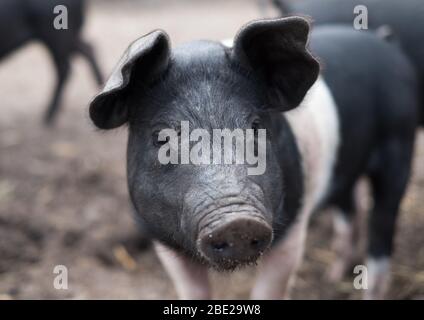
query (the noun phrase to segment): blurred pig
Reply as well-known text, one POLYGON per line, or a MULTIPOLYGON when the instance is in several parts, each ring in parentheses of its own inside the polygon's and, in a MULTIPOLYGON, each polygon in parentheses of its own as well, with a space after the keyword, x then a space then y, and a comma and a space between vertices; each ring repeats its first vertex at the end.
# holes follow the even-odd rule
MULTIPOLYGON (((349 222, 342 213, 355 211, 352 195, 354 186, 361 175, 368 175, 373 182, 375 206, 370 225, 371 235, 368 264, 371 278, 369 298, 379 298, 385 293, 389 272, 388 268, 398 207, 405 191, 409 175, 416 127, 416 79, 408 60, 394 47, 369 33, 358 33, 346 28, 316 30, 312 36, 313 49, 325 63, 324 79, 319 77, 320 65, 307 48, 309 24, 299 16, 281 19, 252 21, 242 28, 231 44, 208 41, 195 41, 171 49, 170 39, 164 31, 156 30, 132 43, 113 72, 103 91, 91 103, 90 116, 96 126, 102 129, 111 129, 127 124, 129 128, 127 159, 128 187, 137 218, 155 241, 156 250, 182 298, 210 298, 207 269, 228 270, 255 263, 262 257, 257 280, 252 292, 252 298, 266 299, 287 297, 296 270, 302 257, 308 222, 313 211, 324 205, 334 208, 342 220, 341 240, 349 245, 349 222), (159 158, 161 148, 177 149, 179 144, 191 144, 185 137, 183 122, 211 133, 221 129, 254 131, 258 153, 266 162, 266 170, 262 174, 249 175, 250 164, 196 163, 163 163, 159 158), (259 140, 261 129, 266 131, 264 154, 260 152, 259 140), (165 140, 164 129, 177 137, 177 146, 171 134, 165 140)), ((233 145, 221 145, 219 140, 219 153, 237 152, 233 145)))
POLYGON ((388 26, 393 32, 393 37, 400 41, 402 47, 417 69, 420 80, 421 98, 421 109, 420 124, 424 127, 424 18, 424 1, 420 0, 315 0, 272 0, 281 10, 283 14, 299 14, 311 16, 315 25, 332 24, 346 24, 353 26, 354 19, 357 15, 354 11, 354 7, 361 6, 367 7, 369 29, 377 29, 383 26, 388 26))
POLYGON ((71 57, 74 53, 78 53, 87 59, 93 71, 96 81, 100 86, 103 82, 101 73, 94 56, 92 47, 81 39, 81 31, 84 21, 84 0, 0 0, 0 59, 1 59, 28 42, 33 40, 37 40, 41 42, 47 47, 55 65, 57 74, 57 82, 55 90, 44 116, 45 123, 51 125, 58 111, 64 87, 70 72, 70 61, 71 57), (53 22, 57 15, 54 12, 54 8, 59 5, 66 6, 68 14, 68 29, 55 30, 53 22))

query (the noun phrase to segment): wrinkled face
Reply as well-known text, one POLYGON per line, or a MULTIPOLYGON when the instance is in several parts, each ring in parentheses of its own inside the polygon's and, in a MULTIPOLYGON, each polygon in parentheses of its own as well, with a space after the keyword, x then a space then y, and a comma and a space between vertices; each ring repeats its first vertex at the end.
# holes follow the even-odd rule
MULTIPOLYGON (((154 238, 192 257, 219 269, 230 269, 253 262, 268 248, 273 238, 274 230, 284 218, 283 172, 277 149, 275 123, 276 112, 289 110, 298 104, 316 77, 316 71, 311 79, 301 79, 299 74, 304 68, 313 73, 316 63, 297 42, 293 60, 286 49, 281 57, 275 55, 275 19, 270 26, 247 26, 236 39, 234 50, 213 42, 195 42, 177 48, 171 52, 166 38, 151 33, 141 47, 129 49, 126 59, 136 52, 146 52, 128 63, 123 62, 118 68, 122 72, 92 104, 91 116, 98 126, 106 128, 114 127, 128 121, 129 125, 128 158, 128 182, 131 199, 141 221, 154 238), (246 161, 235 162, 238 152, 236 138, 229 144, 213 139, 215 130, 227 129, 231 132, 243 132, 245 139, 241 141, 246 151, 250 142, 257 164, 246 161), (195 129, 202 129, 203 135, 200 141, 210 146, 211 154, 205 154, 205 149, 201 150, 204 162, 183 162, 184 144, 191 150, 197 144, 185 135, 184 124, 189 126, 191 133, 195 129), (164 148, 176 156, 177 162, 164 163, 159 156, 164 148), (273 74, 274 70, 285 67, 286 78, 273 74), (293 62, 302 63, 310 66, 301 65, 296 74, 291 70, 293 62), (248 170, 261 165, 265 169, 254 175, 248 170), (163 130, 172 130, 175 134, 162 138, 163 130), (213 159, 214 151, 223 155, 219 162, 213 159), (257 38, 257 47, 245 47, 244 43, 252 43, 257 38), (225 155, 232 155, 234 161, 225 162, 225 155), (205 134, 211 137, 210 143, 204 141, 205 134), (259 139, 260 131, 265 134, 265 139, 259 139), (248 140, 247 130, 254 134, 248 140), (263 51, 272 53, 263 55, 263 51), (276 66, 269 63, 281 64, 276 66)), ((296 20, 292 26, 305 27, 303 20, 296 20)))
MULTIPOLYGON (((254 81, 236 70, 231 64, 222 45, 213 43, 200 42, 177 49, 174 53, 168 70, 164 76, 140 95, 138 90, 134 89, 130 102, 130 134, 128 150, 128 174, 130 194, 137 211, 155 236, 170 245, 188 252, 192 255, 206 258, 215 264, 231 266, 235 263, 248 262, 255 259, 271 243, 273 216, 282 202, 281 172, 269 139, 265 142, 267 147, 266 170, 262 175, 248 175, 249 164, 223 164, 214 164, 212 158, 209 164, 161 164, 158 158, 159 149, 166 143, 158 140, 158 131, 170 128, 180 133, 182 121, 187 121, 192 129, 203 128, 212 136, 214 129, 267 129, 268 114, 259 108, 265 103, 263 96, 254 81), (144 107, 138 108, 141 103, 144 107)), ((222 143, 217 148, 222 148, 222 153, 227 152, 229 146, 222 143)), ((235 142, 228 152, 235 154, 235 142)))

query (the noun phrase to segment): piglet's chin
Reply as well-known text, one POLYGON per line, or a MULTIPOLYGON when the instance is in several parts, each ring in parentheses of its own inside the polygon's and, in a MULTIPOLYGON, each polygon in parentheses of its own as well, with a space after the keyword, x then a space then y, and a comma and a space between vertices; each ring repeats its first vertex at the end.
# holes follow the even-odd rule
POLYGON ((219 261, 215 261, 213 262, 203 257, 200 258, 203 265, 205 265, 209 268, 214 270, 220 273, 232 272, 251 266, 256 266, 258 261, 263 254, 264 253, 260 253, 256 258, 251 258, 251 261, 243 260, 237 260, 223 259, 219 261))

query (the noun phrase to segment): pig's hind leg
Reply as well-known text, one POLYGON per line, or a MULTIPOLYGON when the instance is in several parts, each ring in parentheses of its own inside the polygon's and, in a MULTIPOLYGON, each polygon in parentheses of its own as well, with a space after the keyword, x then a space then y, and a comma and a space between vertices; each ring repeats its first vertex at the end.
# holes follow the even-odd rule
POLYGON ((183 256, 163 245, 157 242, 154 242, 155 250, 162 264, 173 282, 179 298, 184 300, 193 299, 211 299, 210 290, 210 286, 208 276, 207 267, 194 262, 187 257, 183 256))
POLYGON ((50 39, 45 39, 45 43, 49 49, 55 66, 56 67, 57 81, 52 98, 45 114, 44 120, 47 125, 51 125, 53 122, 60 108, 63 92, 71 70, 71 60, 72 56, 75 52, 79 53, 87 59, 95 77, 97 84, 100 85, 103 83, 103 77, 97 63, 92 49, 90 45, 81 41, 81 40, 74 35, 59 42, 55 42, 50 39))
MULTIPOLYGON (((390 262, 394 249, 394 242, 397 219, 399 213, 401 202, 405 194, 411 173, 413 155, 418 117, 417 92, 416 87, 411 85, 412 81, 405 81, 405 76, 398 81, 390 82, 387 86, 385 100, 382 100, 382 108, 385 116, 381 118, 381 127, 380 140, 370 159, 367 172, 370 180, 373 199, 373 207, 370 213, 369 224, 369 232, 367 268, 368 288, 365 292, 365 299, 383 299, 389 287, 390 273, 390 262)), ((386 80, 390 81, 397 78, 393 77, 386 80)), ((396 76, 400 71, 396 69, 396 76)))
POLYGON ((70 73, 71 68, 70 61, 70 53, 66 52, 60 53, 56 51, 52 51, 52 55, 55 66, 56 67, 57 81, 53 94, 44 116, 44 121, 46 125, 51 125, 53 122, 58 112, 62 98, 64 89, 70 73))
POLYGON ((101 71, 98 65, 97 61, 95 57, 94 51, 92 47, 89 43, 84 42, 83 40, 79 40, 76 50, 87 60, 90 66, 96 81, 100 87, 103 83, 104 79, 101 71))
POLYGON ((393 252, 395 231, 396 223, 400 207, 401 201, 405 193, 411 170, 411 163, 413 151, 413 139, 390 138, 382 145, 376 155, 376 162, 369 173, 374 201, 374 206, 370 215, 369 228, 369 237, 367 267, 368 275, 368 288, 365 292, 365 299, 383 299, 389 286, 390 274, 390 259, 393 252))

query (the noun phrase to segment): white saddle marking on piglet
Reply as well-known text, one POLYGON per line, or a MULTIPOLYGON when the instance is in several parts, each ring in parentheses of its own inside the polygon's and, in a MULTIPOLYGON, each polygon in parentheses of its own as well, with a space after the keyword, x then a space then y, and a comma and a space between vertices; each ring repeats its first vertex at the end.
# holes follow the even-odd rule
POLYGON ((336 106, 329 90, 323 80, 320 77, 310 90, 301 105, 297 108, 284 114, 288 120, 295 136, 302 160, 304 179, 304 192, 302 204, 298 217, 285 236, 274 248, 263 257, 255 285, 250 296, 255 299, 271 299, 288 298, 295 279, 294 275, 302 260, 309 217, 326 195, 331 179, 339 142, 339 124, 336 106))
POLYGON ((299 107, 285 114, 294 133, 302 159, 305 192, 301 214, 308 215, 316 208, 326 195, 332 176, 338 148, 340 142, 339 123, 339 119, 336 105, 328 87, 320 76, 308 93, 304 100, 299 107))

